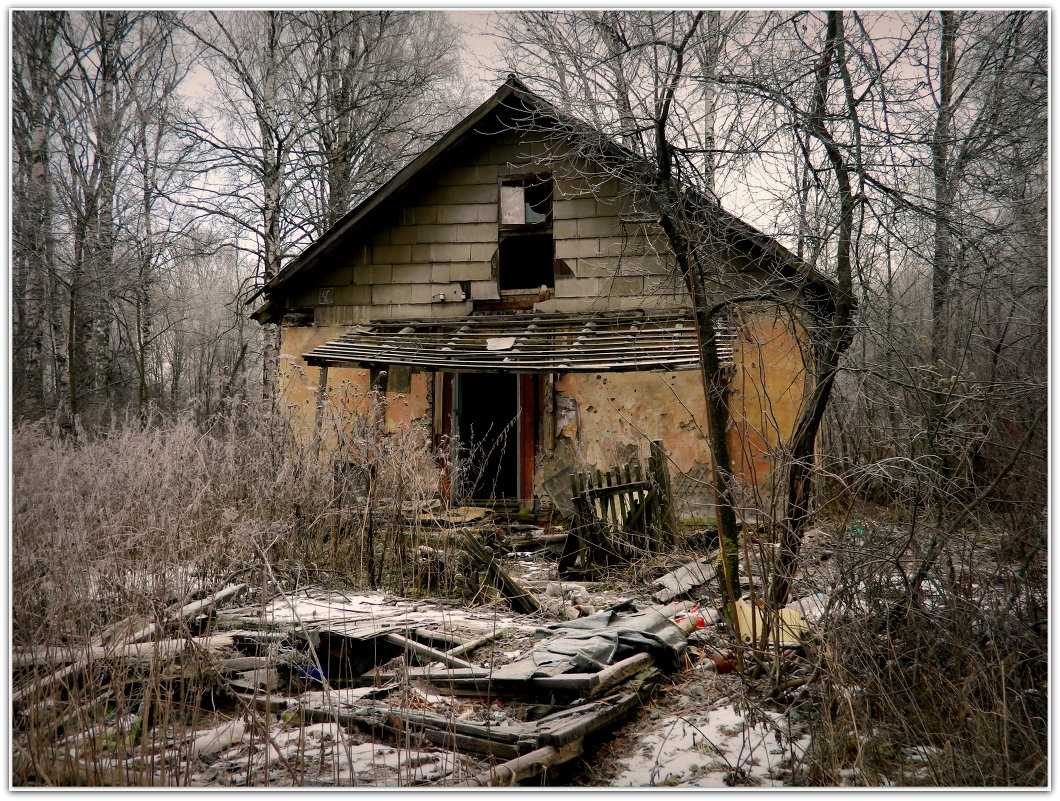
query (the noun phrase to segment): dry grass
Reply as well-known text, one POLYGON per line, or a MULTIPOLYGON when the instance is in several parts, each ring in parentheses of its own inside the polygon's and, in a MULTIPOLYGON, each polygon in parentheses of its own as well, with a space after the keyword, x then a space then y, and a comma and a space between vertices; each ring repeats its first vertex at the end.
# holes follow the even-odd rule
MULTIPOLYGON (((1043 786, 1047 781, 1048 657, 1046 584, 1017 564, 998 560, 1001 538, 983 536, 989 530, 982 521, 949 535, 947 546, 918 587, 910 581, 925 554, 910 545, 909 528, 872 522, 841 527, 832 547, 834 576, 829 601, 830 612, 816 648, 820 678, 804 696, 806 710, 814 718, 813 743, 799 781, 810 785, 907 786, 1043 786)), ((929 532, 914 529, 914 540, 929 539, 929 532)))
MULTIPOLYGON (((19 426, 13 436, 12 645, 62 651, 111 640, 116 632, 163 620, 165 609, 238 579, 269 594, 276 588, 309 582, 359 588, 371 586, 409 593, 419 585, 418 526, 408 524, 410 513, 437 495, 440 471, 425 431, 417 427, 386 437, 366 429, 344 432, 339 470, 327 458, 317 461, 310 443, 298 443, 281 423, 249 408, 236 408, 201 425, 186 416, 144 427, 131 423, 75 438, 57 436, 43 424, 19 426), (366 487, 355 476, 371 476, 366 487)), ((224 693, 224 682, 210 667, 206 655, 173 663, 156 650, 148 661, 98 661, 22 700, 15 721, 15 783, 95 784, 187 783, 188 762, 174 757, 163 770, 134 770, 129 757, 171 746, 178 757, 190 747, 189 734, 215 721, 214 700, 224 693)), ((54 663, 15 670, 15 689, 27 687, 56 669, 54 663)), ((197 620, 164 632, 165 637, 186 639, 199 634, 197 620)))
MULTIPOLYGON (((43 424, 21 426, 13 432, 13 645, 65 649, 100 640, 114 623, 161 621, 165 608, 236 579, 269 594, 308 583, 442 594, 468 590, 467 577, 422 560, 419 545, 432 545, 446 562, 457 558, 451 542, 431 540, 417 522, 420 510, 437 508, 441 463, 422 428, 381 434, 380 408, 337 431, 340 459, 317 461, 310 443, 298 443, 280 423, 249 408, 236 408, 204 425, 182 417, 149 426, 123 425, 75 439, 58 437, 43 424)), ((943 516, 898 500, 885 509, 862 507, 856 487, 844 493, 845 516, 829 526, 831 537, 803 553, 799 593, 828 591, 830 613, 806 656, 814 680, 772 697, 796 710, 813 732, 812 747, 793 781, 813 785, 1042 786, 1047 780, 1047 596, 1043 517, 980 514, 950 528, 943 516), (830 553, 830 561, 815 563, 815 548, 830 553), (923 581, 909 583, 923 564, 923 581)), ((187 784, 192 734, 236 716, 256 738, 259 713, 213 707, 226 685, 205 656, 170 663, 157 652, 149 664, 98 662, 22 704, 13 731, 16 784, 187 784), (174 760, 140 770, 132 756, 172 749, 174 760)), ((753 592, 760 592, 769 577, 773 553, 765 532, 745 542, 745 568, 755 562, 753 592)), ((639 582, 663 569, 656 559, 635 560, 621 571, 622 581, 639 582)), ((748 690, 763 697, 785 677, 779 669, 749 677, 748 690)), ((15 690, 55 669, 48 665, 15 671, 15 690)), ((765 650, 748 663, 780 667, 783 655, 765 650)), ((201 633, 192 621, 164 635, 187 639, 201 633)))
POLYGON ((296 442, 282 425, 242 408, 201 426, 185 416, 147 429, 134 424, 75 439, 56 437, 41 424, 18 427, 13 434, 13 644, 36 645, 97 636, 108 623, 134 615, 149 615, 198 588, 215 586, 240 571, 252 572, 266 560, 278 571, 311 571, 313 575, 354 585, 392 586, 396 591, 412 582, 407 551, 411 544, 401 511, 417 507, 437 493, 440 470, 424 431, 416 427, 392 436, 371 438, 366 431, 350 432, 342 444, 343 471, 314 459, 311 444, 296 442), (353 472, 372 475, 367 492, 352 492, 353 472))

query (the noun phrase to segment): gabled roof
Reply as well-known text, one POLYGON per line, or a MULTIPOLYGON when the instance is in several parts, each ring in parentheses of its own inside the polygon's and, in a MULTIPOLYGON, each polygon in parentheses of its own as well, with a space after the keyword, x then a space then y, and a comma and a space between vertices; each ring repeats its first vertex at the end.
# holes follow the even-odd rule
MULTIPOLYGON (((552 118, 571 131, 588 130, 585 124, 567 117, 529 89, 512 74, 493 95, 343 217, 319 238, 292 260, 259 291, 269 300, 251 315, 261 323, 274 319, 279 311, 273 304, 270 296, 278 289, 313 267, 345 238, 364 226, 392 199, 424 172, 443 162, 450 151, 475 131, 477 126, 501 109, 520 107, 544 118, 552 118)), ((830 297, 834 291, 834 283, 797 257, 777 241, 723 209, 717 201, 695 192, 696 205, 708 210, 728 234, 738 241, 746 242, 772 258, 800 279, 813 286, 823 295, 830 297)), ((612 155, 625 161, 638 160, 637 156, 612 140, 601 137, 603 147, 612 155)))

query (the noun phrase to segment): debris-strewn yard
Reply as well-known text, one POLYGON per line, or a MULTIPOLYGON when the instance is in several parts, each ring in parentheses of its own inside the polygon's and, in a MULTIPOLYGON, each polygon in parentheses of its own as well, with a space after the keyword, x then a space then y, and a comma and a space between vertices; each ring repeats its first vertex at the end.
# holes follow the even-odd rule
MULTIPOLYGON (((739 638, 713 607, 717 591, 711 559, 690 559, 667 572, 661 563, 642 581, 559 582, 555 577, 555 534, 523 524, 502 532, 489 515, 474 528, 448 528, 449 537, 489 539, 503 582, 495 582, 469 603, 437 597, 406 598, 309 586, 232 584, 164 611, 154 622, 114 626, 99 642, 15 651, 15 783, 225 786, 332 786, 504 785, 525 782, 627 786, 770 786, 806 782, 819 682, 831 649, 826 623, 843 617, 832 598, 839 559, 834 543, 811 542, 809 570, 798 583, 804 594, 789 606, 770 646, 751 647, 763 618, 753 610, 756 574, 749 572, 739 638), (536 602, 536 613, 517 613, 505 594, 514 587, 536 602)), ((937 744, 926 740, 895 752, 889 782, 926 783, 937 744)), ((838 776, 840 783, 860 783, 856 759, 838 776)), ((443 569, 443 552, 426 548, 418 554, 443 569)))
MULTIPOLYGON (((707 591, 713 573, 708 561, 698 561, 652 585, 556 581, 556 534, 523 523, 501 529, 483 512, 469 511, 440 523, 488 517, 475 528, 444 528, 450 540, 474 539, 492 561, 478 565, 486 579, 470 602, 357 593, 314 586, 296 588, 268 582, 260 588, 237 582, 162 611, 152 623, 136 618, 111 627, 97 642, 16 650, 16 774, 28 782, 223 785, 363 784, 393 786, 432 784, 510 784, 563 768, 600 733, 613 731, 637 711, 674 692, 674 682, 714 664, 700 635, 688 636, 715 621, 688 595, 707 591)), ((653 725, 638 753, 666 744, 666 755, 635 756, 618 782, 645 785, 673 780, 670 751, 688 741, 694 750, 707 740, 686 734, 719 698, 699 698, 699 717, 664 719, 664 727, 682 732, 661 738, 653 725)), ((702 769, 719 771, 727 758, 741 762, 728 740, 741 732, 740 717, 720 704, 727 725, 713 726, 721 750, 702 769)), ((415 553, 440 582, 459 552, 423 546, 415 553)))
POLYGON ((766 525, 742 531, 741 596, 727 615, 715 573, 717 540, 708 521, 686 521, 666 548, 636 551, 636 538, 598 528, 592 536, 621 542, 622 559, 596 566, 587 548, 563 578, 563 558, 570 555, 571 518, 440 504, 407 455, 378 478, 387 495, 369 507, 342 506, 332 476, 280 461, 266 466, 255 461, 268 442, 246 434, 244 449, 227 449, 224 438, 179 428, 66 446, 23 430, 22 448, 37 459, 15 473, 12 782, 20 786, 466 786, 528 784, 588 786, 689 786, 1040 784, 1044 779, 1048 695, 1044 572, 1039 558, 1011 556, 1017 532, 987 518, 935 540, 929 568, 906 528, 877 513, 826 517, 804 539, 790 604, 768 615, 761 599, 775 564, 776 534, 766 525))

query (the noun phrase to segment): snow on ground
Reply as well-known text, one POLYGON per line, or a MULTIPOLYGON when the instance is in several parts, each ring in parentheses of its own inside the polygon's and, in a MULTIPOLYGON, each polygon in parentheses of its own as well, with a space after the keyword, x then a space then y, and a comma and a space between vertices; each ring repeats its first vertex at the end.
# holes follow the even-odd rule
POLYGON ((532 631, 536 626, 517 622, 512 614, 493 607, 484 607, 480 609, 447 608, 440 604, 428 601, 400 600, 380 594, 353 594, 315 590, 307 590, 295 596, 280 596, 259 611, 262 622, 272 626, 300 624, 310 628, 333 627, 344 624, 357 626, 379 624, 436 628, 445 631, 461 630, 483 635, 498 629, 532 631))
POLYGON ((196 772, 191 779, 191 786, 349 786, 354 785, 384 787, 412 786, 438 780, 452 774, 459 764, 458 754, 438 749, 423 750, 361 741, 334 723, 316 723, 299 726, 273 726, 265 738, 257 737, 250 742, 243 742, 221 753, 207 766, 196 772))
POLYGON ((672 786, 684 787, 781 786, 789 776, 792 759, 800 758, 808 744, 808 737, 789 742, 783 716, 772 713, 756 713, 754 721, 749 720, 729 705, 700 712, 666 715, 650 722, 646 730, 633 736, 627 750, 634 754, 623 760, 624 767, 610 784, 621 787, 672 786))

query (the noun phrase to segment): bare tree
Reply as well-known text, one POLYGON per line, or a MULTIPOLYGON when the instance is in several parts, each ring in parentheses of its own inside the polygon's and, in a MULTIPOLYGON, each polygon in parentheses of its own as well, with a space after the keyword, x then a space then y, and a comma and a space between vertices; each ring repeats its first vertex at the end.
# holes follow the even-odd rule
POLYGON ((318 236, 342 217, 358 201, 392 175, 401 164, 435 138, 450 124, 456 101, 445 94, 445 84, 456 73, 455 32, 442 15, 422 12, 369 11, 311 11, 298 16, 296 24, 305 43, 297 55, 297 68, 304 93, 303 108, 304 127, 294 153, 298 207, 291 212, 302 216, 300 227, 306 235, 318 236))
MULTIPOLYGON (((260 284, 271 280, 294 249, 335 222, 368 187, 396 167, 437 123, 438 113, 421 114, 414 104, 426 101, 438 80, 452 72, 451 38, 435 18, 409 13, 272 11, 210 12, 186 18, 185 28, 200 45, 215 88, 199 117, 188 124, 186 134, 203 146, 200 210, 229 221, 238 232, 236 246, 256 256, 260 284)), ((267 338, 264 387, 270 392, 278 353, 278 331, 272 330, 267 338)))
POLYGON ((109 401, 119 401, 124 380, 122 352, 129 344, 118 329, 119 306, 135 287, 122 263, 131 232, 152 213, 141 205, 155 196, 155 186, 143 185, 134 178, 148 154, 137 151, 136 140, 144 114, 155 114, 161 93, 173 88, 156 79, 171 63, 172 25, 169 16, 155 12, 132 13, 104 11, 66 15, 62 29, 63 52, 54 69, 65 74, 57 106, 56 139, 62 158, 51 163, 62 221, 58 226, 63 245, 56 274, 66 293, 66 389, 68 411, 73 419, 90 407, 105 408, 109 401), (129 186, 139 187, 134 199, 129 186))
MULTIPOLYGON (((723 38, 732 36, 743 17, 732 17, 705 25, 703 12, 648 12, 599 15, 579 12, 529 12, 518 14, 507 36, 516 48, 511 67, 530 71, 557 100, 560 108, 574 114, 585 105, 610 110, 587 117, 593 126, 622 139, 630 157, 623 164, 601 147, 596 159, 648 197, 669 245, 669 254, 690 295, 699 334, 718 530, 722 544, 721 563, 728 600, 738 598, 738 522, 728 441, 727 375, 718 362, 714 344, 719 318, 742 303, 779 300, 779 294, 767 283, 747 288, 716 257, 727 248, 724 226, 707 191, 715 186, 719 148, 715 147, 717 110, 712 97, 706 108, 701 104, 703 77, 694 68, 705 63, 711 70, 722 60, 723 38), (578 52, 576 64, 556 78, 544 70, 578 52), (535 32, 531 43, 519 38, 522 30, 535 32)), ((811 387, 791 444, 785 540, 792 555, 808 515, 816 437, 838 368, 839 359, 850 340, 853 311, 850 258, 853 224, 853 193, 849 184, 850 166, 823 122, 832 94, 830 79, 843 60, 839 17, 834 17, 807 109, 756 76, 743 82, 777 105, 785 105, 803 133, 813 137, 828 156, 841 206, 834 266, 838 289, 827 305, 831 311, 806 317, 811 330, 811 387)), ((734 148, 728 156, 744 157, 743 148, 734 148)))
POLYGON ((12 201, 18 212, 12 216, 12 297, 13 413, 15 418, 42 413, 55 386, 54 366, 49 370, 46 348, 52 334, 56 267, 53 235, 54 215, 52 177, 49 165, 52 153, 58 85, 63 78, 54 67, 54 57, 64 16, 62 12, 37 12, 15 11, 12 15, 12 145, 14 160, 12 172, 12 201))

